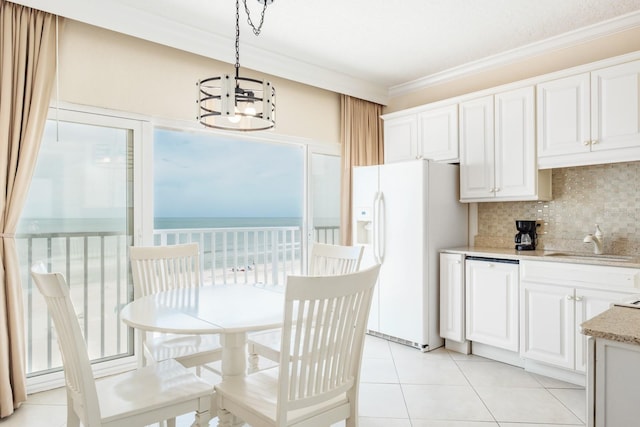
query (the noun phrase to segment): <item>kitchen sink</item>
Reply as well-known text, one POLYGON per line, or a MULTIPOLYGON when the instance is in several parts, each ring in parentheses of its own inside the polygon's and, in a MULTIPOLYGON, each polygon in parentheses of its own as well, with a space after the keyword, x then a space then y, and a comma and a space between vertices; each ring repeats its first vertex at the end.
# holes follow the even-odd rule
POLYGON ((626 262, 634 261, 638 258, 634 256, 616 255, 592 254, 581 254, 562 252, 551 252, 543 256, 568 258, 573 259, 584 260, 599 261, 626 262))

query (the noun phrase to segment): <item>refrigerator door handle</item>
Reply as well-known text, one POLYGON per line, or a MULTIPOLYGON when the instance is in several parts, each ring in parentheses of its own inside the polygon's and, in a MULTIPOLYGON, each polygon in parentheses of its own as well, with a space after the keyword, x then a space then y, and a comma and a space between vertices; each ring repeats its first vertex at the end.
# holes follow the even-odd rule
POLYGON ((379 264, 382 264, 384 260, 385 238, 385 230, 384 226, 385 218, 385 209, 384 194, 380 192, 377 199, 377 226, 376 224, 377 235, 375 239, 376 250, 377 254, 376 259, 379 264))
POLYGON ((380 193, 376 192, 374 196, 373 205, 373 234, 372 247, 374 259, 376 263, 379 263, 378 247, 377 243, 378 237, 378 229, 379 205, 379 197, 380 193))

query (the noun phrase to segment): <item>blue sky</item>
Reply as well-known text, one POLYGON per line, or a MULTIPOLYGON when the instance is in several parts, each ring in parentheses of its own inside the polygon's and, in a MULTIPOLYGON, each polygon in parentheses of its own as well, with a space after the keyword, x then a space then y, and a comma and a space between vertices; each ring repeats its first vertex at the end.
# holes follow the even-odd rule
POLYGON ((303 206, 303 148, 296 146, 251 142, 227 138, 212 134, 190 133, 157 129, 154 134, 154 208, 156 217, 301 217, 303 206))

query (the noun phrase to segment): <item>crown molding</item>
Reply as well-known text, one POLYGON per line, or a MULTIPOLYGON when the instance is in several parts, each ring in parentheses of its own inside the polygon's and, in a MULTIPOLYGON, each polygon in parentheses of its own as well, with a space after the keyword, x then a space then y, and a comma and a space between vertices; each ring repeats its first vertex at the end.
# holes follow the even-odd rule
MULTIPOLYGON (((640 26, 640 11, 626 15, 534 43, 499 54, 491 56, 389 88, 289 57, 244 44, 242 48, 243 56, 242 67, 327 90, 386 105, 390 98, 397 97, 439 84, 492 69, 556 50, 570 47, 640 26)), ((130 6, 123 1, 111 2, 107 8, 102 0, 10 0, 17 3, 89 24, 231 64, 235 62, 232 39, 183 24, 130 6)))
POLYGON ((640 12, 634 12, 629 14, 566 33, 502 53, 491 56, 402 84, 390 87, 388 95, 392 98, 411 93, 426 88, 449 81, 520 61, 552 51, 570 47, 640 26, 640 12))

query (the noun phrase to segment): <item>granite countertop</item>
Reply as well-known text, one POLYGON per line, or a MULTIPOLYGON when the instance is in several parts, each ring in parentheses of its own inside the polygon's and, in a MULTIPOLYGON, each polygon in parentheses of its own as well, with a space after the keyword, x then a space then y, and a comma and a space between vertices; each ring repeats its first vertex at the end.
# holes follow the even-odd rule
POLYGON ((496 258, 520 260, 529 260, 570 263, 598 265, 606 265, 631 268, 640 268, 640 257, 631 257, 606 254, 600 256, 587 253, 574 253, 563 251, 544 250, 524 251, 518 251, 514 249, 500 248, 476 247, 458 247, 445 249, 440 252, 449 253, 458 253, 470 256, 489 257, 496 258))
POLYGON ((585 322, 581 324, 583 334, 591 336, 595 338, 600 338, 615 341, 640 345, 640 309, 627 307, 613 306, 613 307, 585 322))

